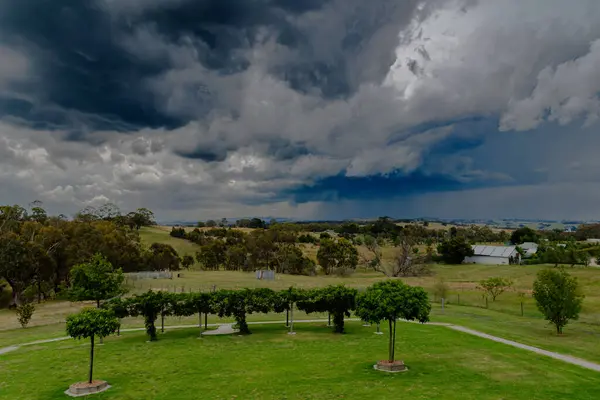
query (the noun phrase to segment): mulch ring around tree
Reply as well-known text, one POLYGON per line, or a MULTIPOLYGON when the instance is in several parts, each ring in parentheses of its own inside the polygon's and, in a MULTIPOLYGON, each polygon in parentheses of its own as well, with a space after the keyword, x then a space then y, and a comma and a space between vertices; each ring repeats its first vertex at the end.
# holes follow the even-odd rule
POLYGON ((65 393, 66 394, 72 397, 79 397, 102 392, 110 388, 107 382, 102 380, 93 380, 91 383, 87 382, 79 382, 71 385, 65 393))

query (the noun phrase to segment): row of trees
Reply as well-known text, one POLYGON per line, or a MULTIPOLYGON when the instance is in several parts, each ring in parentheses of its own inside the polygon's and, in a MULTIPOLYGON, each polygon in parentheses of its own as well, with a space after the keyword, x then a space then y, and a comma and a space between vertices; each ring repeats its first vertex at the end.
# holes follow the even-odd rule
MULTIPOLYGON (((281 273, 286 273, 298 275, 312 275, 316 273, 316 262, 304 255, 301 248, 297 247, 298 239, 298 234, 282 226, 265 230, 258 229, 248 233, 238 230, 221 228, 206 230, 195 229, 189 232, 182 228, 172 227, 171 236, 191 241, 200 245, 200 249, 196 254, 196 261, 206 270, 233 270, 252 271, 260 269, 269 269, 281 273)), ((320 266, 325 274, 344 274, 355 269, 359 262, 358 252, 355 246, 347 240, 342 238, 336 239, 331 238, 321 240, 317 258, 320 266)))
POLYGON ((117 331, 120 326, 119 318, 142 316, 145 322, 146 332, 151 342, 157 340, 156 320, 167 315, 182 316, 215 314, 221 317, 234 317, 241 334, 249 334, 250 330, 246 321, 246 315, 254 313, 284 312, 295 308, 309 313, 328 312, 333 316, 334 333, 344 333, 344 317, 349 317, 353 311, 364 321, 378 324, 382 321, 388 321, 390 330, 388 352, 388 361, 393 363, 395 355, 396 320, 400 319, 415 320, 423 323, 428 321, 431 308, 426 292, 422 288, 409 286, 398 280, 378 282, 360 293, 355 289, 341 285, 309 290, 291 288, 277 292, 267 288, 235 290, 221 290, 210 293, 172 293, 150 291, 144 294, 127 298, 117 298, 103 304, 103 309, 85 309, 78 314, 69 316, 66 325, 67 333, 74 338, 87 338, 91 339, 89 382, 93 380, 94 337, 103 338, 117 331))
POLYGON ((18 205, 10 206, 0 206, 0 280, 4 280, 12 292, 10 306, 17 306, 25 299, 30 300, 36 297, 38 301, 58 293, 69 284, 70 272, 74 266, 87 261, 96 253, 102 253, 110 263, 126 272, 154 269, 162 269, 165 249, 160 246, 147 249, 142 246, 137 230, 140 226, 154 223, 150 210, 142 209, 122 216, 116 207, 109 205, 96 209, 87 208, 76 215, 71 221, 62 216, 49 216, 39 202, 34 202, 28 210, 18 205))

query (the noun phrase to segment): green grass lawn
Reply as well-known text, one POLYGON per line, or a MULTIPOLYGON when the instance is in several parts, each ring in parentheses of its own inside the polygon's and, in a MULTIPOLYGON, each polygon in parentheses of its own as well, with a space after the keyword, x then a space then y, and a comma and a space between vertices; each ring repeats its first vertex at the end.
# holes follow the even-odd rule
MULTIPOLYGON (((113 386, 109 391, 93 396, 97 399, 253 399, 394 399, 401 398, 422 399, 516 399, 597 399, 600 374, 545 357, 440 327, 411 324, 398 325, 397 354, 411 369, 406 373, 390 374, 374 371, 371 364, 387 356, 387 335, 374 335, 372 327, 366 328, 357 323, 347 323, 347 335, 336 335, 321 324, 298 324, 296 336, 286 335, 284 326, 272 325, 252 326, 254 335, 197 338, 197 330, 171 331, 159 336, 159 342, 147 343, 144 333, 131 333, 106 339, 104 346, 97 346, 95 378, 107 380, 113 386)), ((28 347, 0 356, 0 399, 47 400, 66 398, 63 392, 71 383, 86 379, 90 342, 69 341, 28 347)))

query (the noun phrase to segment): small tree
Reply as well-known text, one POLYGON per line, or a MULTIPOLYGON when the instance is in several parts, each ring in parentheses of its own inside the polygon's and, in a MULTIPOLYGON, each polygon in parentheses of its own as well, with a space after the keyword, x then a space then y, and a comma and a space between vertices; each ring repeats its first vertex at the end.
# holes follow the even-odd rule
POLYGON ((71 271, 69 295, 70 300, 75 301, 88 301, 92 300, 96 302, 97 307, 100 307, 100 301, 108 299, 124 294, 125 290, 123 286, 124 276, 121 269, 114 269, 111 263, 102 255, 96 253, 89 262, 75 266, 71 271))
POLYGON ((154 243, 149 247, 148 259, 148 263, 151 270, 161 270, 176 271, 180 269, 180 259, 176 250, 170 245, 162 243, 154 243))
POLYGON ((18 320, 22 328, 26 328, 35 310, 34 304, 30 303, 26 303, 19 306, 17 306, 16 311, 18 320))
POLYGON ((129 311, 131 316, 138 316, 140 315, 144 317, 145 327, 150 341, 157 341, 155 322, 158 316, 164 308, 164 296, 162 292, 155 292, 150 290, 142 295, 136 296, 129 299, 130 304, 129 311))
POLYGON ((544 315, 546 319, 555 325, 557 334, 562 334, 563 327, 566 326, 571 319, 577 320, 582 307, 583 298, 576 277, 572 277, 562 268, 556 269, 546 269, 538 272, 536 281, 534 282, 532 295, 536 302, 538 308, 544 315))
POLYGON ((321 241, 321 245, 317 254, 318 261, 326 275, 333 273, 342 274, 350 270, 355 270, 358 263, 358 252, 355 246, 348 240, 341 238, 337 242, 329 239, 325 239, 321 241))
POLYGON ((195 261, 193 257, 189 255, 185 255, 182 257, 181 264, 182 268, 188 270, 193 266, 195 261))
POLYGON ((349 288, 342 285, 332 285, 324 288, 316 289, 307 292, 305 296, 297 302, 298 309, 303 311, 308 314, 316 312, 330 312, 333 318, 334 328, 334 333, 344 333, 344 317, 349 317, 351 311, 355 309, 357 290, 353 288, 349 288))
POLYGON ((246 289, 234 291, 222 290, 213 294, 213 306, 219 317, 230 316, 234 317, 241 334, 250 334, 251 332, 246 321, 246 315, 254 313, 267 313, 273 310, 273 306, 275 297, 275 291, 265 288, 258 288, 256 289, 246 289))
POLYGON ((445 241, 438 245, 438 252, 443 262, 447 264, 458 264, 462 263, 467 256, 473 256, 474 252, 471 246, 467 243, 463 237, 454 237, 449 240, 445 241))
POLYGON ((117 318, 110 310, 102 309, 85 308, 78 314, 68 316, 66 320, 66 330, 68 335, 76 339, 86 338, 90 338, 91 342, 90 357, 90 365, 88 382, 92 384, 94 355, 94 340, 96 335, 102 338, 114 333, 119 328, 120 324, 117 318))
POLYGON ((434 296, 437 298, 442 299, 446 299, 449 291, 449 287, 448 286, 442 278, 435 283, 433 288, 434 296))
POLYGON ((490 296, 492 297, 492 301, 495 301, 497 297, 503 293, 512 286, 512 282, 510 279, 506 279, 499 277, 492 277, 485 280, 480 281, 479 287, 490 296))
POLYGON ((416 320, 423 323, 428 321, 431 307, 427 294, 423 288, 419 287, 412 287, 405 284, 399 280, 388 280, 375 283, 358 296, 356 310, 355 314, 364 321, 377 324, 384 320, 388 320, 390 333, 388 360, 390 363, 394 363, 395 355, 396 321, 399 317, 408 320, 416 320))

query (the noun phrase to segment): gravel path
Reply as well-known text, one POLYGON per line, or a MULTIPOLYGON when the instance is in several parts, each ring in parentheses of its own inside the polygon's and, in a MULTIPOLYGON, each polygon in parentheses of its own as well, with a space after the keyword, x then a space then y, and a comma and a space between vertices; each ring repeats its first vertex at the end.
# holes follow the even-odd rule
POLYGON ((600 364, 593 363, 582 359, 545 350, 513 341, 494 336, 460 326, 454 325, 447 325, 448 328, 476 336, 522 349, 563 361, 572 364, 585 368, 600 372, 600 364))
MULTIPOLYGON (((595 363, 579 358, 545 350, 532 346, 509 340, 464 327, 447 323, 428 323, 427 325, 443 326, 458 331, 518 348, 549 357, 568 363, 598 372, 600 372, 600 364, 595 363)), ((40 340, 23 344, 0 348, 0 355, 8 353, 16 350, 24 346, 62 341, 72 338, 68 337, 53 338, 55 339, 40 340)), ((254 321, 248 323, 249 325, 272 324, 285 324, 285 321, 254 321)), ((165 326, 165 329, 177 329, 198 328, 197 324, 193 325, 185 325, 165 326)), ((207 326, 214 327, 218 327, 217 332, 219 329, 226 330, 228 334, 232 324, 208 324, 207 326)), ((310 323, 327 322, 327 319, 311 319, 309 320, 295 320, 293 324, 300 323, 310 323)), ((145 331, 145 328, 129 328, 127 329, 121 329, 121 332, 145 331)), ((351 319, 346 319, 346 321, 359 321, 359 319, 353 318, 351 319)))

